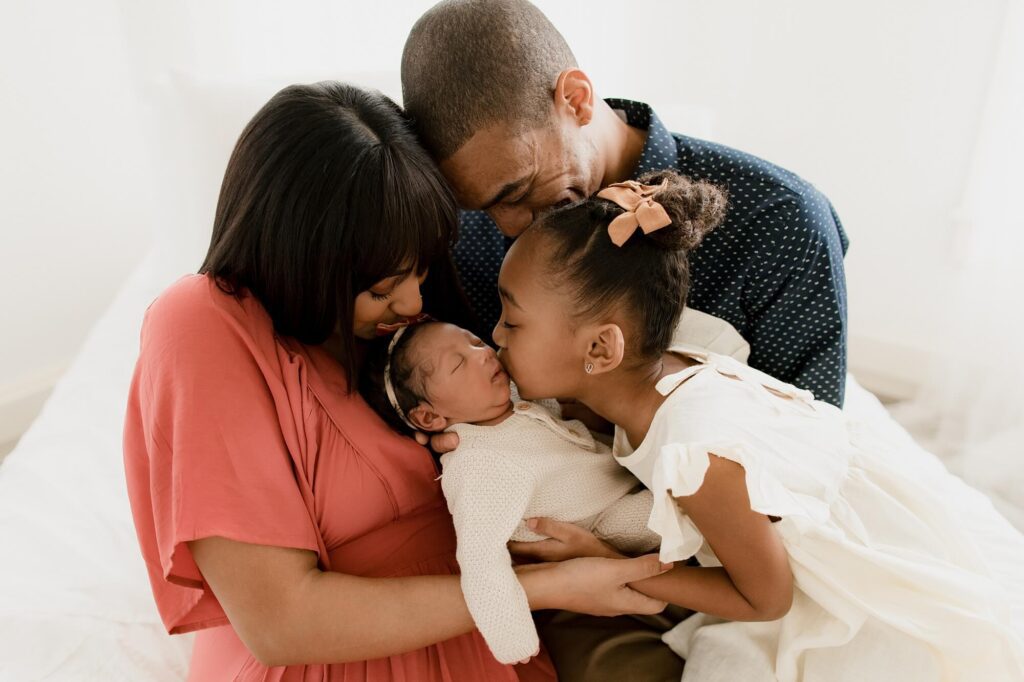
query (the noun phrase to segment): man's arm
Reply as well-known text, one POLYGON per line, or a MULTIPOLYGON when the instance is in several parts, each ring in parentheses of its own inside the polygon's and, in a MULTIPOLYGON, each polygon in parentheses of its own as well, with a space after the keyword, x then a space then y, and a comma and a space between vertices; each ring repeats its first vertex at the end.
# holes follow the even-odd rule
POLYGON ((829 201, 818 192, 800 195, 792 194, 768 207, 753 219, 761 221, 761 231, 769 237, 768 243, 760 250, 743 295, 743 307, 750 324, 744 333, 751 346, 750 365, 780 379, 812 391, 817 398, 841 407, 845 388, 847 345, 847 301, 843 257, 847 241, 829 201))

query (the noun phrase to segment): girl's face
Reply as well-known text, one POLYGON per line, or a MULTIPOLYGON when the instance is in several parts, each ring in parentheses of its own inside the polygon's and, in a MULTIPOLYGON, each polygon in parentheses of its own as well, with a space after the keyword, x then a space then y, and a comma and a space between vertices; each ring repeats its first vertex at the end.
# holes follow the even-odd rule
POLYGON ((420 313, 422 309, 422 300, 420 294, 420 288, 427 275, 426 270, 421 276, 413 271, 409 273, 384 279, 357 295, 355 301, 353 327, 355 336, 362 339, 371 340, 377 336, 377 324, 392 324, 420 313))
POLYGON ((515 242, 507 253, 499 275, 499 292, 502 303, 502 315, 493 331, 493 339, 499 347, 499 358, 515 382, 523 399, 559 398, 572 399, 577 397, 579 387, 585 376, 585 341, 578 330, 570 326, 572 306, 568 296, 545 284, 543 271, 545 259, 539 252, 543 239, 528 231, 515 242))

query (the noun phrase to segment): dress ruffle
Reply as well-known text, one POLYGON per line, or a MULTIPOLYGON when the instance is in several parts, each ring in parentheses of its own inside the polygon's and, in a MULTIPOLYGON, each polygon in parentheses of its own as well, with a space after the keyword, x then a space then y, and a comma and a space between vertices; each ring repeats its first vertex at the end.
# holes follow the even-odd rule
POLYGON ((718 565, 711 552, 701 552, 704 542, 703 536, 690 517, 680 510, 674 498, 693 495, 701 488, 710 462, 710 454, 734 461, 745 469, 745 479, 752 510, 764 515, 793 519, 801 517, 812 523, 822 523, 829 518, 829 508, 822 500, 792 491, 785 486, 752 455, 743 443, 736 441, 676 443, 663 446, 653 472, 652 491, 654 495, 654 504, 648 526, 662 535, 660 557, 663 562, 683 561, 697 554, 702 564, 718 565))

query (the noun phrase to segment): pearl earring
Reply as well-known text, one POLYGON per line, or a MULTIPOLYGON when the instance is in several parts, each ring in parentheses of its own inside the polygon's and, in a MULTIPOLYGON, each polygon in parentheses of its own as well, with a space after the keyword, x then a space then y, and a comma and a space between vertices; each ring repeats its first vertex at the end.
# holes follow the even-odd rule
POLYGON ((594 364, 589 362, 585 364, 585 371, 587 374, 591 374, 594 368, 594 364))

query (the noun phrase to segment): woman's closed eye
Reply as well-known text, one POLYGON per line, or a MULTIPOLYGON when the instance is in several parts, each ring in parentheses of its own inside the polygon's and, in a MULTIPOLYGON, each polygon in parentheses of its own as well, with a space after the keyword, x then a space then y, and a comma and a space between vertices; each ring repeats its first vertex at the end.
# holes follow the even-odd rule
POLYGON ((386 287, 386 291, 375 290, 372 288, 368 290, 373 300, 378 301, 384 301, 390 299, 394 292, 397 284, 393 284, 393 285, 386 287))

